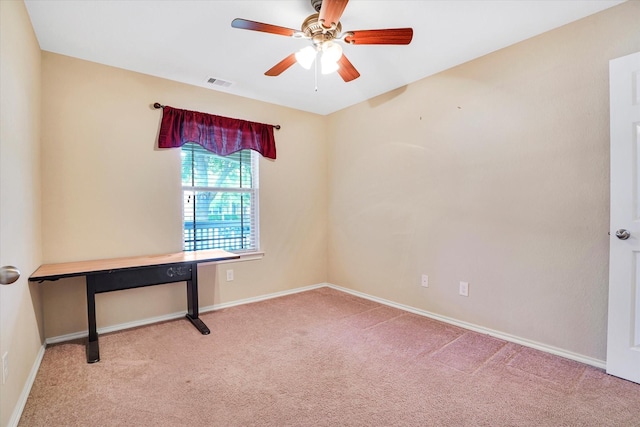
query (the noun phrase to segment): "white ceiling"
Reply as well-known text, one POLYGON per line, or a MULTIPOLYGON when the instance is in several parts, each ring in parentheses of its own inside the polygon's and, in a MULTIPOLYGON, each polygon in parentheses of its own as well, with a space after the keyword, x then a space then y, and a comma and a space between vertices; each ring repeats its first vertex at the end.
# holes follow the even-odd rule
POLYGON ((84 1, 80 0, 25 0, 41 49, 82 59, 315 113, 327 114, 360 102, 623 2, 625 0, 502 0, 414 1, 351 0, 340 20, 344 30, 356 30, 407 27, 414 28, 414 39, 409 46, 345 45, 344 52, 362 76, 347 84, 336 74, 318 76, 318 91, 314 90, 314 69, 306 70, 296 64, 277 77, 267 77, 263 73, 290 54, 308 45, 309 41, 265 33, 231 28, 231 21, 236 17, 297 29, 308 15, 314 13, 309 0, 243 0, 239 1, 133 0, 84 1), (206 82, 211 76, 235 83, 227 88, 212 86, 206 82))

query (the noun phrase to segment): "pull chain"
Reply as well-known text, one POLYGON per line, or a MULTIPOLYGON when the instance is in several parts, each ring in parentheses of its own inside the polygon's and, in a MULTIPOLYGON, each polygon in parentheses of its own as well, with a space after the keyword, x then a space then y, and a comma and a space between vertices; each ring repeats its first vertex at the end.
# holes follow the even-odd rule
POLYGON ((316 60, 314 61, 315 65, 314 69, 315 85, 315 92, 319 91, 318 90, 318 64, 319 60, 317 52, 316 54, 316 60))

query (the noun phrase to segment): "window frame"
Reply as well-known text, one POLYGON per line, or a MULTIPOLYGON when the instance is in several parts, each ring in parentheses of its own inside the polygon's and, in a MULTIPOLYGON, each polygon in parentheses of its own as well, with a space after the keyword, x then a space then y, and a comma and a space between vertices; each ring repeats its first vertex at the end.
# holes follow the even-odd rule
MULTIPOLYGON (((250 154, 251 187, 242 187, 242 179, 239 186, 210 186, 194 185, 195 173, 193 165, 191 165, 190 184, 183 182, 182 173, 187 152, 191 152, 191 157, 197 152, 216 158, 224 159, 238 153, 227 156, 221 156, 206 150, 198 144, 192 143, 186 143, 181 148, 181 180, 182 212, 182 250, 188 252, 212 249, 221 249, 240 254, 251 254, 260 252, 259 199, 259 153, 248 149, 240 150, 244 153, 250 154), (186 213, 188 209, 187 205, 187 195, 188 191, 194 196, 199 192, 225 193, 236 194, 248 194, 252 203, 249 209, 248 219, 250 232, 245 236, 241 226, 241 233, 240 238, 243 243, 246 237, 249 241, 249 247, 235 248, 228 245, 212 245, 204 247, 198 245, 199 242, 206 242, 208 239, 198 239, 196 235, 197 225, 197 214, 192 207, 193 214, 191 219, 193 234, 193 238, 188 240, 187 231, 186 213)), ((244 209, 240 209, 241 223, 245 217, 244 209)), ((221 238, 220 242, 230 241, 230 238, 221 238)))

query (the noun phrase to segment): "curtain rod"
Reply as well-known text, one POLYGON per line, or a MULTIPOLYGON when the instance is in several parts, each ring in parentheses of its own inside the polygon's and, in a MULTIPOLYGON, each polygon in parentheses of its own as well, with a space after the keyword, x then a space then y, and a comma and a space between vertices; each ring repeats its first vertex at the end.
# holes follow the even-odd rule
MULTIPOLYGON (((161 109, 165 106, 157 102, 153 104, 153 107, 156 109, 161 109)), ((273 125, 276 130, 282 129, 280 125, 273 125)))

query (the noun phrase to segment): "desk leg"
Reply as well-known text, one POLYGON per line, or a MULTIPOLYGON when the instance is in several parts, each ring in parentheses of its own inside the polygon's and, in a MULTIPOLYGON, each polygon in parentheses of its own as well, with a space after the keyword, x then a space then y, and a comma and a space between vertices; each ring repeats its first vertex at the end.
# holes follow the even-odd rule
POLYGON ((204 335, 211 333, 209 329, 199 318, 198 288, 197 285, 197 264, 194 262, 191 266, 191 280, 187 280, 187 291, 188 311, 186 316, 197 329, 204 335))
POLYGON ((91 275, 86 276, 87 297, 88 319, 88 329, 89 333, 86 347, 87 363, 94 363, 100 360, 99 352, 95 305, 95 278, 91 275))

